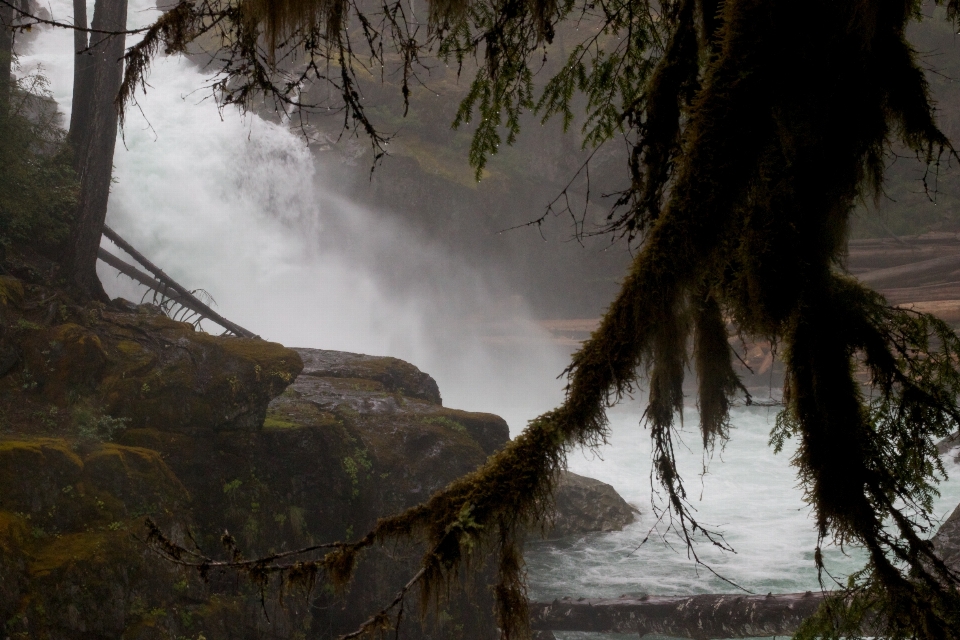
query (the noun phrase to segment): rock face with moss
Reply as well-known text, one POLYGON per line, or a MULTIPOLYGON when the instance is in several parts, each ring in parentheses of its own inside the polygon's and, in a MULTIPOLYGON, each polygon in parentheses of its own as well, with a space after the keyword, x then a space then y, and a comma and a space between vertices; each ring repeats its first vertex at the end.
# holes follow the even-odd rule
POLYGON ((551 523, 545 530, 546 537, 553 539, 585 533, 619 531, 635 521, 639 511, 624 500, 611 485, 567 471, 561 477, 554 494, 554 510, 550 515, 551 523))
MULTIPOLYGON (((225 556, 220 540, 226 529, 246 556, 351 538, 365 532, 379 517, 417 503, 457 477, 474 469, 508 439, 507 425, 499 417, 444 408, 435 381, 409 364, 395 359, 317 350, 293 350, 265 341, 208 336, 158 313, 155 307, 125 303, 80 305, 49 284, 55 278, 25 267, 0 282, 0 638, 188 638, 333 637, 350 630, 395 594, 419 558, 416 548, 378 550, 364 558, 349 592, 288 590, 281 604, 271 584, 263 601, 255 587, 231 575, 209 574, 209 582, 156 558, 142 542, 145 516, 151 518, 172 538, 195 545, 212 556, 225 556)), ((407 637, 481 638, 494 636, 490 599, 484 587, 476 597, 451 597, 423 627, 409 614, 403 630, 407 637)))
MULTIPOLYGON (((262 599, 258 588, 231 574, 210 573, 207 580, 156 557, 142 541, 148 516, 171 538, 216 558, 227 555, 220 541, 225 531, 247 557, 353 538, 366 532, 378 518, 415 504, 482 463, 509 439, 507 424, 497 416, 443 407, 436 381, 412 365, 396 359, 313 349, 291 349, 266 341, 209 336, 164 316, 152 305, 77 303, 52 284, 56 275, 31 264, 0 277, 0 638, 91 638, 331 638, 350 631, 391 598, 418 567, 420 552, 415 546, 375 549, 363 557, 349 591, 288 589, 281 603, 277 583, 269 583, 262 599)), ((400 635, 415 638, 475 639, 496 637, 487 578, 482 571, 472 591, 445 599, 424 624, 408 613, 400 635)), ((614 527, 606 505, 604 513, 579 514, 557 531, 614 527)), ((607 505, 591 491, 578 498, 607 505)))

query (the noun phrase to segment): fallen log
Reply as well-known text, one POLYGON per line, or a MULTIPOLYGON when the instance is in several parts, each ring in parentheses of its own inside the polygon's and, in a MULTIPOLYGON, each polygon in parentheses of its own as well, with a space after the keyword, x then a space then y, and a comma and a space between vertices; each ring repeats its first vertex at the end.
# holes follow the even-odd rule
MULTIPOLYGON (((162 296, 220 325, 238 337, 253 338, 260 338, 257 335, 222 317, 188 291, 171 279, 159 280, 117 257, 101 247, 98 251, 98 259, 116 269, 123 274, 155 291, 162 296)), ((158 270, 164 276, 163 272, 158 270)))
POLYGON ((824 598, 823 592, 771 595, 720 595, 623 597, 616 599, 560 599, 550 603, 530 602, 531 624, 534 630, 604 632, 610 633, 651 634, 698 640, 792 635, 803 620, 815 612, 824 598))
POLYGON ((953 254, 898 266, 877 269, 857 274, 857 278, 865 284, 877 289, 911 287, 942 282, 960 269, 960 255, 953 254))

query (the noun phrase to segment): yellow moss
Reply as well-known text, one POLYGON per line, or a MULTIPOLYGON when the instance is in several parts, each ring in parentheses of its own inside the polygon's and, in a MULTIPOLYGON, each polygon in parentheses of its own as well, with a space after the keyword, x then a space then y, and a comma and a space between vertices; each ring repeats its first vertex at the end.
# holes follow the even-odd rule
POLYGON ((11 276, 0 276, 0 304, 6 305, 19 306, 23 303, 24 293, 22 283, 18 279, 11 276))
POLYGON ((288 428, 331 426, 339 424, 339 420, 334 414, 323 411, 311 404, 285 404, 279 409, 269 408, 263 427, 268 428, 288 428))
POLYGON ((188 492, 157 451, 141 447, 127 446, 111 443, 105 443, 84 458, 85 477, 99 489, 107 491, 114 497, 120 499, 128 509, 161 502, 170 505, 188 499, 188 492))
POLYGON ((92 562, 103 558, 105 552, 118 550, 115 539, 120 535, 128 535, 123 532, 86 532, 59 536, 36 552, 28 568, 30 575, 39 578, 78 562, 92 562))
POLYGON ((300 424, 282 419, 272 415, 268 415, 265 419, 263 424, 264 428, 274 428, 278 429, 283 428, 297 428, 302 426, 300 424))
POLYGON ((120 340, 115 346, 121 358, 121 378, 125 375, 135 375, 152 366, 157 361, 154 355, 137 342, 130 340, 120 340))
POLYGON ((70 448, 65 440, 57 438, 34 438, 27 440, 0 440, 0 472, 12 466, 13 456, 20 456, 24 455, 44 457, 53 453, 64 458, 72 464, 82 468, 82 461, 70 448))
POLYGON ((9 552, 21 547, 22 540, 27 533, 28 529, 26 520, 22 515, 6 511, 0 511, 0 549, 9 552))

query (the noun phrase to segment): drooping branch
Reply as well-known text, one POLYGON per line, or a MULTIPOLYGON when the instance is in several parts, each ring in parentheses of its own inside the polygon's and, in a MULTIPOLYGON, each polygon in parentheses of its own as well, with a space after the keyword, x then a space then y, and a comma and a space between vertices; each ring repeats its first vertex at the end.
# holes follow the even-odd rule
MULTIPOLYGON (((723 546, 723 538, 699 526, 689 505, 673 452, 675 428, 682 411, 687 344, 694 337, 698 371, 710 379, 701 397, 706 445, 724 433, 731 396, 737 387, 720 327, 727 317, 746 335, 771 339, 784 346, 788 383, 777 438, 797 436, 801 443, 795 462, 822 537, 865 547, 871 557, 860 584, 861 617, 884 606, 893 611, 883 632, 932 638, 957 637, 958 577, 936 560, 920 535, 929 522, 932 487, 939 474, 933 440, 956 428, 960 387, 957 336, 928 317, 890 309, 882 299, 836 275, 853 206, 882 181, 884 148, 896 139, 927 158, 950 147, 934 124, 932 105, 904 35, 914 2, 728 0, 721 5, 668 1, 653 21, 645 3, 602 2, 604 41, 592 38, 591 71, 574 59, 546 105, 563 116, 575 89, 586 92, 591 144, 622 133, 632 137, 638 178, 623 205, 642 203, 644 244, 600 326, 573 358, 564 404, 532 421, 526 431, 482 467, 409 511, 381 520, 369 534, 330 553, 324 562, 338 571, 335 583, 348 579, 358 553, 378 542, 416 535, 427 543, 422 584, 426 593, 443 587, 478 547, 498 553, 497 611, 504 636, 523 635, 528 624, 521 605, 522 563, 516 547, 517 531, 543 515, 553 485, 571 447, 600 444, 606 436, 606 407, 647 382, 651 388, 645 420, 654 441, 654 476, 665 493, 671 524, 690 546, 697 535, 723 546), (852 372, 860 365, 869 370, 879 397, 868 402, 852 372), (649 109, 653 78, 662 79, 661 112, 649 109), (637 105, 636 117, 624 118, 626 107, 637 105), (628 51, 648 56, 634 65, 628 51)), ((468 16, 446 41, 429 41, 458 60, 483 48, 483 65, 458 113, 458 123, 481 115, 470 157, 477 168, 500 142, 504 126, 508 141, 517 133, 519 113, 533 104, 529 58, 548 34, 541 12, 554 5, 558 19, 572 11, 573 4, 504 0, 436 14, 468 16)), ((239 22, 225 32, 236 37, 221 85, 239 103, 272 84, 257 39, 285 20, 286 3, 276 3, 277 14, 239 22)), ((334 37, 314 23, 299 25, 288 45, 316 34, 314 53, 339 65, 346 104, 362 110, 348 66, 355 61, 347 32, 334 37)), ((398 51, 405 63, 413 52, 398 51)))

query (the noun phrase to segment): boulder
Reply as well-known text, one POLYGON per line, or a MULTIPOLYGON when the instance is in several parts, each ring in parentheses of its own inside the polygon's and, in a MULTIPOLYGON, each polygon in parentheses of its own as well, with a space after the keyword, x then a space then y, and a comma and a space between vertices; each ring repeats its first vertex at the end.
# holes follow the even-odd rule
POLYGON ((940 528, 932 540, 935 549, 942 560, 955 571, 960 572, 960 504, 940 528))
POLYGON ((268 403, 297 376, 303 366, 297 353, 278 344, 256 339, 221 337, 199 332, 191 325, 149 311, 149 305, 140 305, 132 312, 102 306, 70 313, 64 305, 47 324, 7 314, 8 326, 16 321, 17 343, 0 347, 0 365, 10 361, 0 391, 28 391, 26 399, 44 407, 77 408, 79 400, 97 413, 121 420, 129 427, 188 432, 261 428, 268 403), (7 352, 17 357, 5 358, 7 352))
POLYGON ((410 363, 391 357, 381 357, 338 351, 315 349, 296 349, 304 364, 303 375, 320 378, 348 378, 369 380, 379 382, 384 390, 442 405, 439 389, 434 379, 410 363))
POLYGON ((937 450, 942 455, 947 455, 952 451, 957 450, 955 456, 955 461, 960 462, 960 432, 956 432, 937 443, 937 450))
POLYGON ((620 531, 627 525, 635 521, 639 511, 624 500, 612 486, 597 480, 565 471, 561 476, 554 493, 554 508, 545 531, 546 537, 552 539, 593 532, 620 531))

